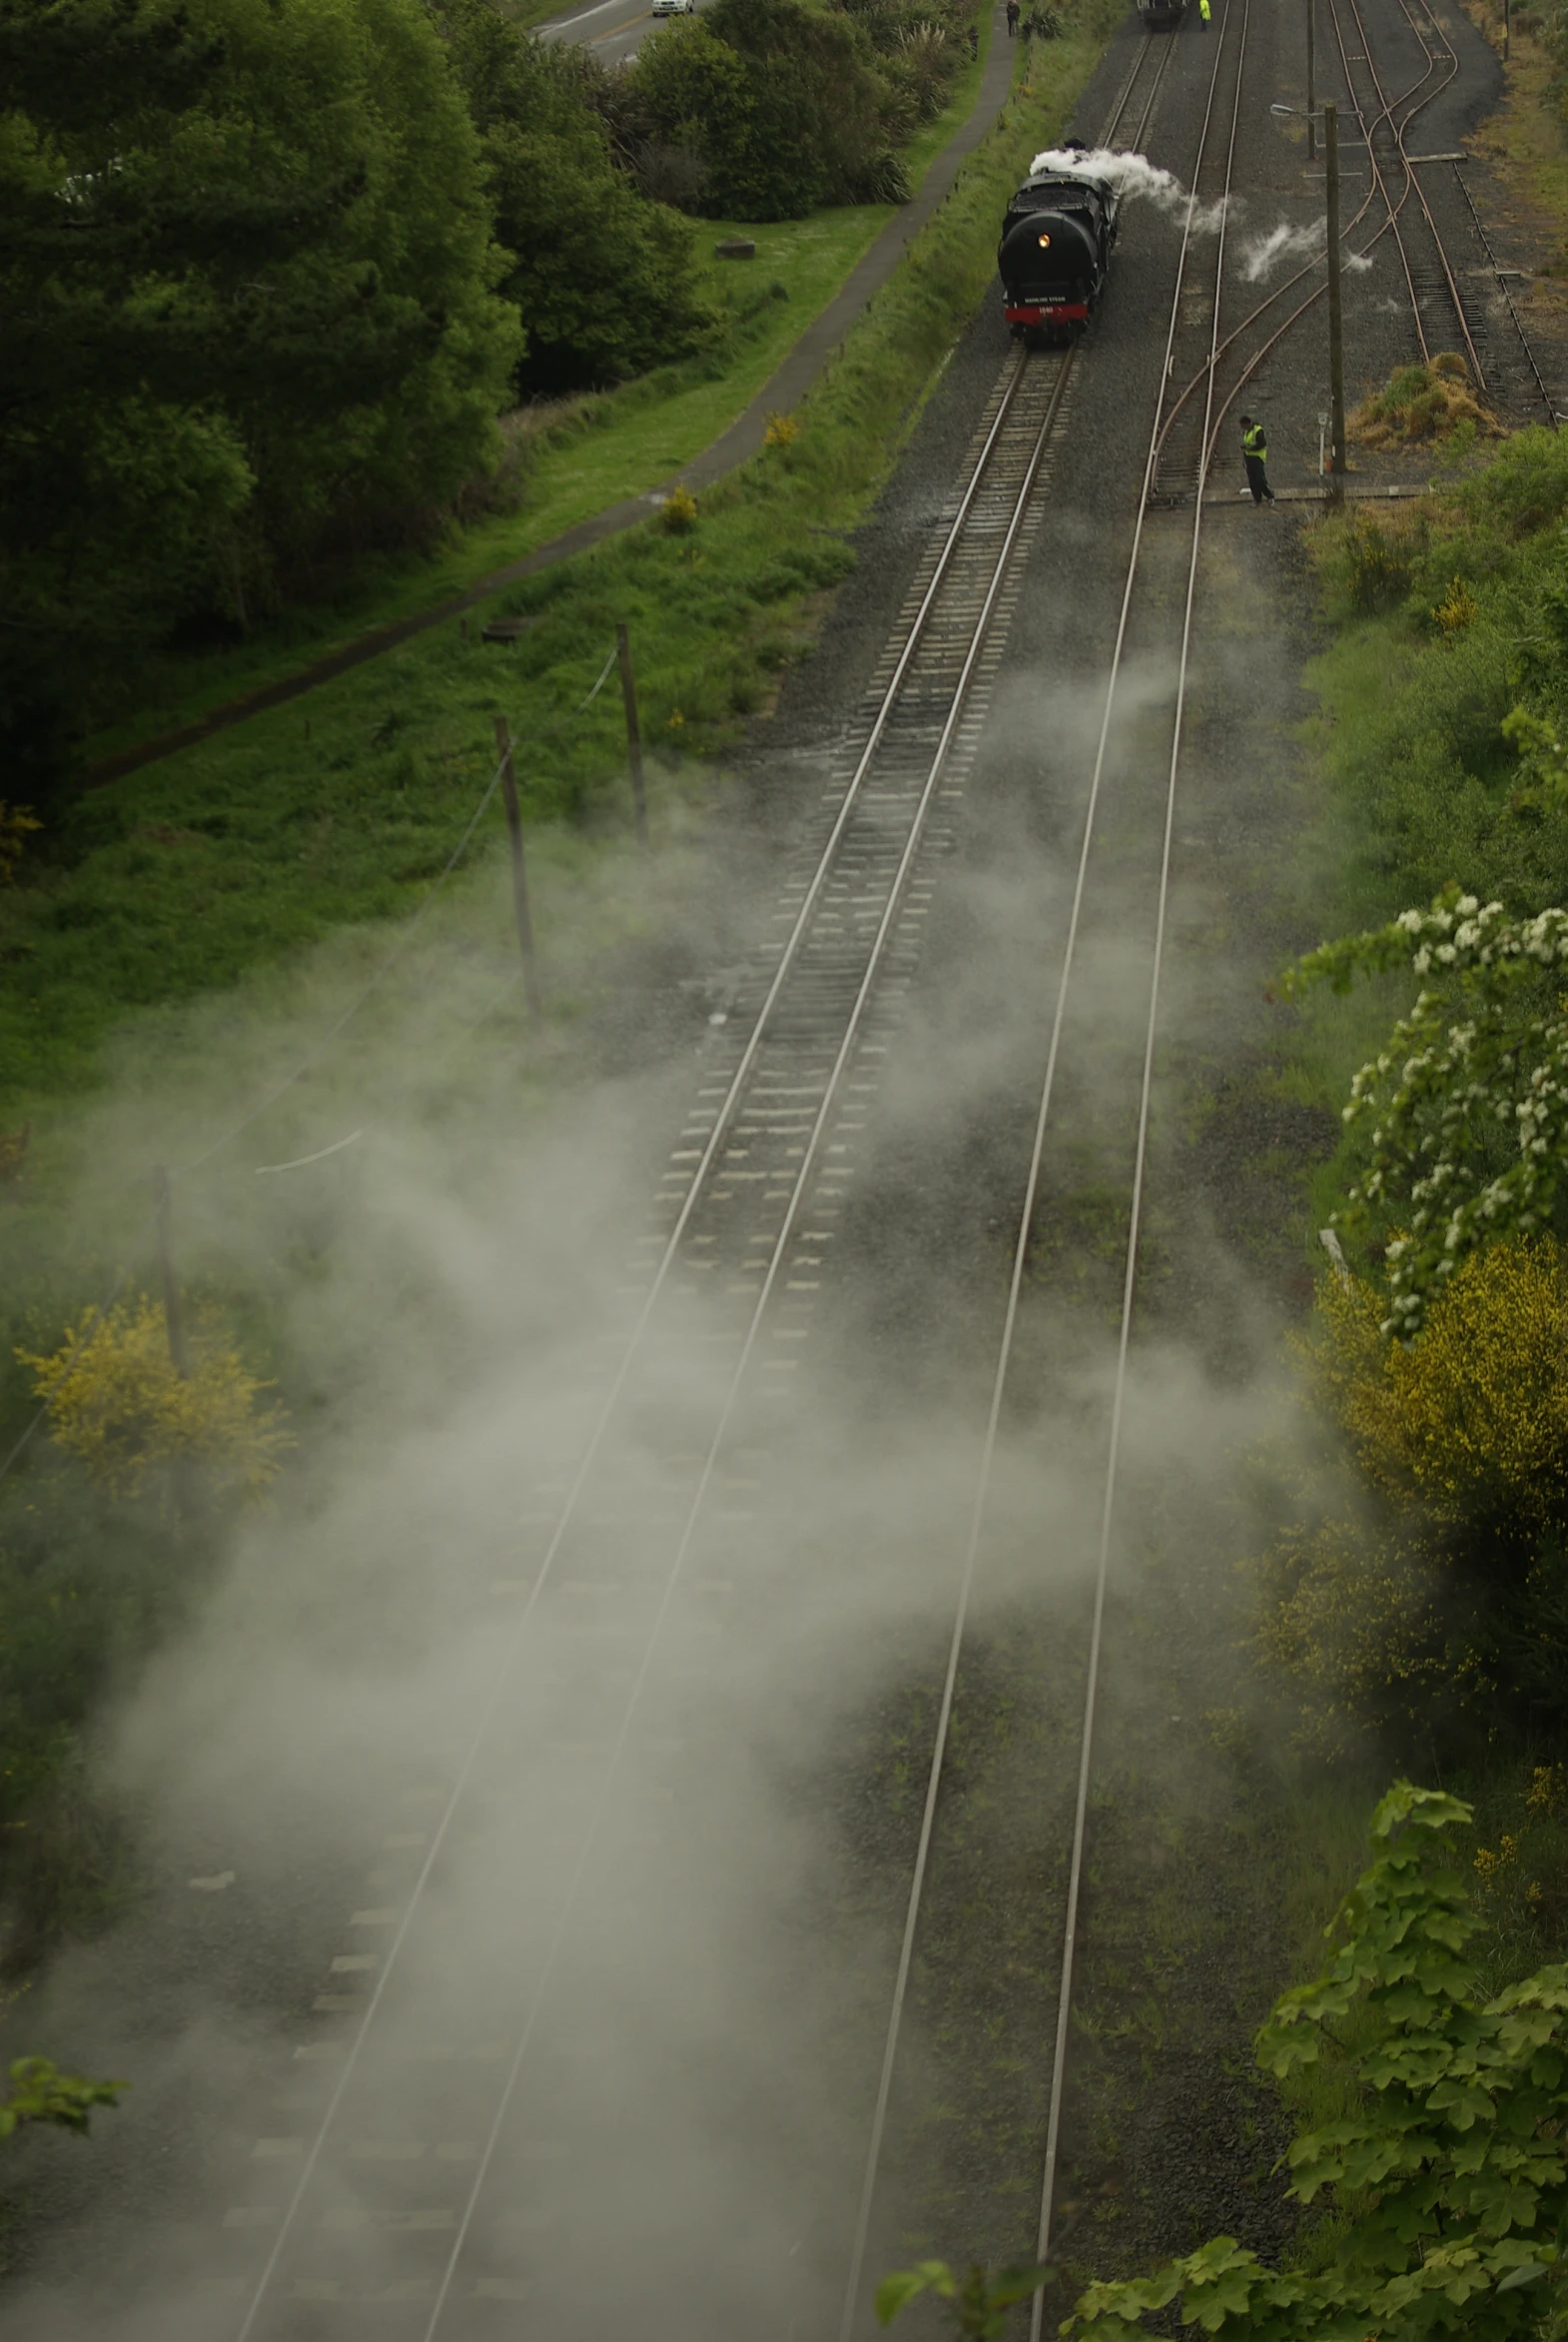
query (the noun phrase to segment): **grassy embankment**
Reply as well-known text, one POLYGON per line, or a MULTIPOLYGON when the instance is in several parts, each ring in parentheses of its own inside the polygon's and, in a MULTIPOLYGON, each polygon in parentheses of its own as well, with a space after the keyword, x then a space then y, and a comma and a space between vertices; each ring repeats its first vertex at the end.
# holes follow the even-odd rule
MULTIPOLYGON (((421 1112, 458 1169, 466 1113, 500 1086, 518 1123, 573 1076, 573 1023, 606 954, 679 913, 714 765, 823 620, 826 593, 854 560, 844 540, 905 443, 924 395, 992 276, 996 216, 1032 152, 1060 132, 1121 11, 1108 0, 1085 0, 1073 37, 1036 52, 1036 85, 1020 90, 904 266, 876 298, 800 413, 798 435, 714 489, 689 534, 647 525, 500 598, 536 622, 515 647, 489 647, 449 624, 311 696, 87 798, 61 851, 0 897, 0 947, 13 974, 0 1021, 0 1130, 33 1121, 33 1156, 0 1220, 7 1312, 0 1334, 0 1442, 7 1447, 32 1410, 31 1387, 12 1344, 46 1351, 122 1260, 152 1285, 142 1164, 200 1156, 216 1124, 305 1057, 384 958, 390 928, 425 898, 490 774, 492 717, 505 714, 520 741, 536 920, 551 989, 551 1022, 541 1038, 497 992, 513 973, 497 811, 400 966, 338 1041, 235 1150, 184 1180, 182 1207, 223 1228, 225 1192, 254 1217, 261 1191, 253 1171, 352 1131, 387 1036, 396 1035, 402 1070, 415 1027, 423 1088, 414 1105, 399 1073, 380 1105, 390 1116, 421 1112), (651 857, 629 850, 621 721, 611 685, 582 718, 569 715, 599 670, 619 617, 633 629, 645 731, 653 747, 651 857)), ((229 1537, 225 1519, 209 1513, 173 1537, 155 1503, 110 1497, 43 1439, 0 1495, 0 1902, 11 1903, 12 1945, 29 1955, 112 1901, 119 1858, 80 1752, 95 1713, 205 1584, 229 1537)), ((321 1402, 322 1362, 285 1342, 268 1278, 311 1274, 286 1246, 261 1278, 213 1265, 206 1279, 301 1428, 321 1402)))
POLYGON ((1089 8, 1092 30, 1041 52, 1036 90, 1018 96, 905 267, 875 301, 801 413, 795 443, 769 452, 708 494, 695 531, 677 536, 651 524, 500 596, 492 607, 537 621, 514 648, 480 643, 481 605, 468 632, 452 622, 319 691, 84 799, 57 861, 39 859, 28 883, 4 897, 4 949, 16 974, 0 1015, 0 1129, 33 1117, 47 1157, 54 1101, 95 1086, 104 1039, 132 1013, 188 998, 313 943, 343 922, 393 918, 413 905, 444 861, 491 766, 491 718, 504 712, 527 749, 521 774, 526 815, 538 835, 540 914, 548 942, 571 917, 553 877, 579 862, 586 828, 617 819, 624 785, 621 719, 612 684, 581 719, 569 714, 596 677, 619 617, 632 625, 645 733, 668 767, 657 785, 662 804, 680 801, 804 648, 819 614, 810 598, 852 565, 838 534, 854 523, 909 431, 925 384, 991 275, 993 222, 1007 187, 1036 145, 1059 128, 1101 45, 1110 12, 1089 8))
MULTIPOLYGON (((497 510, 455 529, 431 556, 409 553, 366 556, 239 642, 195 656, 153 658, 142 671, 121 715, 88 745, 93 759, 154 739, 336 651, 368 632, 438 605, 612 504, 655 488, 716 439, 742 413, 894 215, 894 206, 826 208, 803 220, 774 223, 697 222, 699 274, 721 318, 713 346, 698 357, 614 390, 520 410, 506 420, 507 452, 497 510), (757 244, 755 259, 739 263, 718 260, 714 245, 738 234, 757 244)), ((980 60, 965 67, 943 112, 920 130, 904 154, 911 185, 918 188, 934 160, 966 121, 977 98, 987 45, 983 37, 980 60)))

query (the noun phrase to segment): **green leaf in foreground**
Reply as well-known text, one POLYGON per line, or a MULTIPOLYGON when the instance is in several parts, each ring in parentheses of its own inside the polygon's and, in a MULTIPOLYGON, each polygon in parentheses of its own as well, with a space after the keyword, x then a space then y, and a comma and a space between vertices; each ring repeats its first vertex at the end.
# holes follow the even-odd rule
POLYGON ((96 2080, 63 2072, 45 2057, 35 2056, 14 2060, 9 2069, 10 2095, 0 2103, 0 2138, 11 2135, 26 2124, 42 2124, 65 2128, 84 2136, 89 2130, 92 2110, 99 2106, 116 2106, 128 2083, 116 2080, 96 2080))
POLYGON ((1355 2112, 1297 2137, 1288 2153, 1289 2192, 1305 2205, 1323 2201, 1340 2216, 1329 2265, 1313 2273, 1268 2268, 1233 2238, 1218 2237, 1145 2278, 1092 2284, 1060 2331, 1074 2342, 1126 2342, 1131 2327, 1178 2302, 1181 2323, 1236 2342, 1419 2342, 1462 2333, 1471 2342, 1556 2333, 1568 2204, 1568 1967, 1552 1966, 1483 2002, 1468 1946, 1480 1928, 1448 1849, 1470 1810, 1454 1798, 1399 1782, 1378 1807, 1372 1826, 1375 1855, 1329 1932, 1338 1945, 1322 1977, 1283 1995, 1257 2038, 1258 2061, 1277 2077, 1321 2060, 1347 2070, 1355 2112))
POLYGON ((1037 2292, 1055 2273, 1045 2266, 1008 2266, 991 2275, 981 2264, 972 2264, 962 2282, 947 2262, 933 2259, 884 2277, 876 2290, 875 2305, 879 2324, 886 2327, 912 2301, 928 2290, 948 2301, 950 2325, 963 2342, 999 2342, 1005 2330, 1007 2310, 1037 2292))

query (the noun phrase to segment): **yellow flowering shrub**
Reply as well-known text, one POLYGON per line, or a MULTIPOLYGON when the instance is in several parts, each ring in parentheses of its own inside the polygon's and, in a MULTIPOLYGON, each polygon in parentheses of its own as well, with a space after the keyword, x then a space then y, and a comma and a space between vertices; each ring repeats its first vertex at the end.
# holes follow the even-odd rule
POLYGON ((1512 1833, 1502 1833, 1496 1852, 1484 1847, 1477 1847, 1473 1860, 1473 1866, 1482 1889, 1494 1892, 1501 1886, 1504 1876, 1515 1864, 1518 1853, 1518 1841, 1512 1833))
POLYGON ((0 886, 9 886, 15 882, 29 836, 39 831, 43 826, 28 807, 11 804, 0 798, 0 886))
POLYGON ((178 1375, 169 1353, 162 1303, 144 1294, 127 1297, 105 1312, 92 1310, 67 1330, 60 1348, 47 1356, 17 1348, 18 1360, 33 1369, 37 1394, 47 1405, 52 1439, 82 1462, 97 1481, 117 1495, 138 1495, 161 1469, 189 1460, 208 1466, 220 1481, 255 1496, 276 1473, 290 1441, 281 1408, 258 1404, 268 1386, 251 1372, 216 1317, 195 1322, 190 1376, 178 1375))
POLYGON ((1319 1301, 1320 1335, 1311 1347, 1320 1385, 1335 1415, 1356 1444, 1362 1469, 1375 1488, 1398 1501, 1416 1501, 1449 1523, 1502 1514, 1534 1527, 1561 1517, 1568 1478, 1568 1274, 1559 1244, 1545 1236, 1492 1246, 1468 1255, 1429 1306, 1425 1330, 1408 1346, 1380 1334, 1385 1302, 1361 1280, 1332 1280, 1319 1301))
POLYGON ((1484 1804, 1477 1816, 1477 1843, 1472 1857, 1475 1905, 1496 1937, 1502 1958, 1552 1956, 1560 1949, 1568 1919, 1568 1771, 1560 1764, 1542 1765, 1529 1761, 1515 1768, 1489 1770, 1484 1783, 1484 1804))
POLYGON ((683 483, 677 482, 666 497, 661 508, 660 523, 668 533, 683 534, 695 526, 698 516, 698 501, 683 483))
POLYGON ((1440 629, 1446 633, 1456 633, 1468 626, 1478 615, 1479 605, 1461 576, 1454 575, 1442 601, 1434 606, 1432 614, 1440 629))
POLYGON ((1568 1769, 1560 1764, 1532 1767, 1530 1784, 1525 1794, 1525 1811, 1532 1820, 1541 1818, 1555 1820, 1568 1800, 1568 1769))

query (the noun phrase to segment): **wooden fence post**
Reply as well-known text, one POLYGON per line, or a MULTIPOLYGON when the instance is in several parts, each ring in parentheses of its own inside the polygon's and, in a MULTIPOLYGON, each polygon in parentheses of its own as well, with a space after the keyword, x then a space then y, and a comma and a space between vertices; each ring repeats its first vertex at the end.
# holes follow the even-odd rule
POLYGON ((158 1165, 153 1171, 157 1241, 163 1286, 169 1352, 177 1375, 182 1379, 189 1379, 189 1361, 185 1338, 180 1292, 173 1259, 170 1226, 171 1184, 166 1167, 158 1165))
POLYGON ((523 970, 525 997, 530 1014, 538 1021, 543 1013, 527 893, 523 842, 513 760, 513 746, 506 718, 494 718, 495 745, 500 762, 501 789, 509 840, 514 914, 523 970))
POLYGON ((617 651, 625 710, 628 751, 636 830, 639 843, 645 847, 648 842, 648 833, 639 720, 627 624, 619 621, 616 630, 617 651))

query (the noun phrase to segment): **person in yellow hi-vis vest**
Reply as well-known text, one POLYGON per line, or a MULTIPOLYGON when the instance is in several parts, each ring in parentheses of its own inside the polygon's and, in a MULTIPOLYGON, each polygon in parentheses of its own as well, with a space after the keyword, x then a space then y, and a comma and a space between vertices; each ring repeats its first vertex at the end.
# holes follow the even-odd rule
POLYGON ((1211 20, 1210 0, 1198 0, 1200 21, 1206 30, 1211 20))
POLYGON ((1243 457, 1246 476, 1246 487, 1241 493, 1250 493, 1255 506, 1266 502, 1271 505, 1276 501, 1267 478, 1266 467, 1267 448, 1265 427, 1246 414, 1240 414, 1239 420, 1243 457))

